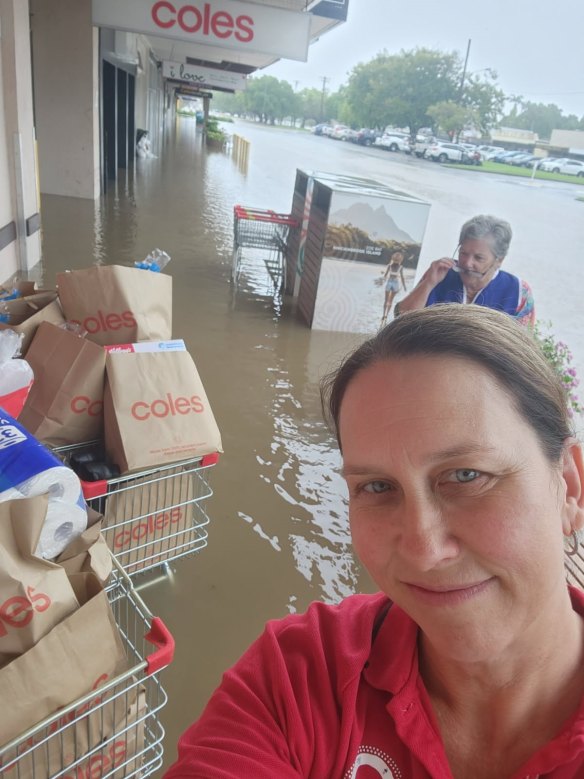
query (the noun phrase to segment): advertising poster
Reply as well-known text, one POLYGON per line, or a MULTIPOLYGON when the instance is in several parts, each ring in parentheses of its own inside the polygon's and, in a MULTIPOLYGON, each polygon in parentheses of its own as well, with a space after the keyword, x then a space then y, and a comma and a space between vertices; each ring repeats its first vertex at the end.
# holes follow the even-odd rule
POLYGON ((312 326, 315 329, 366 334, 373 333, 386 321, 393 317, 395 303, 412 290, 430 205, 417 199, 373 197, 354 191, 333 191, 332 196, 312 326))

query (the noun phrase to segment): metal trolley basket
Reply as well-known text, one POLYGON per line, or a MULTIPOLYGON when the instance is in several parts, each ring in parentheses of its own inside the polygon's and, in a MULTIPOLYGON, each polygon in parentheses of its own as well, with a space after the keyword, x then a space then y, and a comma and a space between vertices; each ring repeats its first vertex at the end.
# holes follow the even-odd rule
POLYGON ((298 226, 297 221, 288 214, 277 213, 273 211, 246 207, 237 204, 234 208, 234 239, 232 275, 234 282, 238 282, 242 269, 256 263, 259 252, 254 255, 242 252, 245 248, 249 249, 264 250, 261 257, 272 280, 277 287, 281 286, 285 278, 288 233, 290 229, 298 226))
POLYGON ((52 715, 0 748, 0 775, 9 779, 75 779, 145 777, 159 769, 162 764, 164 730, 159 719, 159 712, 168 700, 157 674, 173 660, 174 640, 162 621, 151 614, 143 601, 133 588, 131 581, 114 559, 114 569, 107 593, 126 653, 130 668, 52 715))
MULTIPOLYGON (((120 564, 130 576, 147 571, 203 549, 207 545, 209 517, 203 503, 214 494, 209 482, 209 472, 219 459, 219 454, 211 454, 105 480, 92 482, 82 481, 84 497, 89 506, 104 516, 102 531, 108 546, 120 564)), ((98 442, 60 448, 53 450, 67 464, 73 454, 100 449, 98 442)))

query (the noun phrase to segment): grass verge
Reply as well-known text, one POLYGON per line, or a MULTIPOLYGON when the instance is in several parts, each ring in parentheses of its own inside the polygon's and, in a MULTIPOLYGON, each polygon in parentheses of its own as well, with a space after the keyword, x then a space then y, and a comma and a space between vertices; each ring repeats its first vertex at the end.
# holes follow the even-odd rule
MULTIPOLYGON (((525 168, 487 161, 485 161, 482 165, 478 166, 473 165, 447 164, 446 167, 469 170, 478 172, 491 173, 516 177, 531 178, 533 173, 532 169, 525 168)), ((584 180, 580 177, 562 174, 556 174, 543 171, 536 171, 534 179, 562 182, 584 186, 584 180)))

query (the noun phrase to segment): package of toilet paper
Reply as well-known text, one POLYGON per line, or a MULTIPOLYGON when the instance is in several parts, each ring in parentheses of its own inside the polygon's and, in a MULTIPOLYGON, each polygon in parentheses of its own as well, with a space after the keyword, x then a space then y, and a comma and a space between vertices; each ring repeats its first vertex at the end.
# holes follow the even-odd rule
POLYGON ((51 560, 58 556, 70 542, 84 531, 87 525, 87 512, 79 478, 71 469, 63 465, 59 459, 21 426, 17 421, 0 409, 0 501, 48 495, 48 509, 36 552, 37 556, 51 560))

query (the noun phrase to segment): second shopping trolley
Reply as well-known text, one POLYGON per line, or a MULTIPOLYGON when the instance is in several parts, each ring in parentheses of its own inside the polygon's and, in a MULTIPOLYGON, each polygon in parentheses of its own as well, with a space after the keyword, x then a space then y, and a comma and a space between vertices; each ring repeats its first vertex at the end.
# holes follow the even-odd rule
MULTIPOLYGON (((206 510, 206 502, 213 494, 209 479, 210 472, 219 460, 219 454, 210 454, 159 467, 99 481, 82 481, 83 492, 87 505, 103 515, 102 531, 108 546, 122 567, 130 576, 144 572, 201 550, 207 545, 209 517, 206 510)), ((68 464, 81 453, 99 450, 99 443, 56 448, 56 453, 68 464)))
MULTIPOLYGON (((109 680, 103 678, 90 692, 0 747, 0 775, 9 779, 89 779, 96 777, 103 779, 142 779, 158 770, 162 764, 164 731, 160 721, 160 711, 168 699, 159 681, 159 671, 173 660, 174 640, 160 619, 153 616, 120 566, 114 562, 114 568, 107 592, 126 657, 128 669, 109 680)), ((54 674, 67 674, 66 667, 57 667, 54 674)))
POLYGON ((287 242, 290 229, 298 226, 298 222, 288 214, 284 214, 269 210, 253 208, 236 205, 234 209, 234 238, 232 275, 234 283, 238 283, 241 273, 250 271, 253 266, 263 263, 275 287, 279 289, 283 285, 286 274, 287 242))

